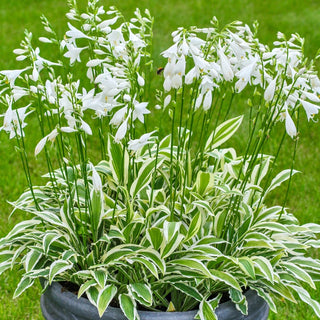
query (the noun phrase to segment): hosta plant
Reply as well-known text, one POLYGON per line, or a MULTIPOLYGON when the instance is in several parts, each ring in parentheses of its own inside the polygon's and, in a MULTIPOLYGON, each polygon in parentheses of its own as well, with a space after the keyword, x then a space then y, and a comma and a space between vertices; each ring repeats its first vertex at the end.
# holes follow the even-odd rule
POLYGON ((272 311, 276 311, 276 299, 285 299, 295 302, 299 299, 309 304, 320 318, 320 304, 311 298, 308 292, 319 279, 320 261, 310 256, 310 249, 319 247, 320 226, 315 224, 301 225, 284 204, 270 207, 267 195, 286 181, 289 186, 296 171, 292 168, 279 172, 276 164, 284 138, 292 139, 294 156, 297 148, 300 115, 305 112, 308 120, 313 119, 319 110, 320 82, 313 65, 303 54, 303 39, 295 33, 288 39, 280 33, 272 48, 262 44, 256 36, 257 26, 250 27, 236 21, 222 28, 215 17, 207 28, 180 28, 172 33, 173 44, 162 53, 162 67, 155 68, 151 53, 153 19, 148 11, 144 13, 137 10, 128 22, 114 6, 107 11, 95 0, 89 1, 85 12, 80 12, 76 2, 72 0, 67 16, 70 21, 65 35, 60 39, 46 18, 41 17, 47 36, 38 38, 43 45, 51 46, 51 58, 43 58, 39 47, 34 47, 31 33, 26 32, 20 48, 13 50, 21 64, 21 69, 1 71, 1 105, 4 109, 2 130, 16 143, 26 176, 28 188, 13 204, 14 209, 25 212, 28 219, 17 224, 0 242, 0 274, 8 269, 22 269, 22 277, 15 293, 17 297, 41 277, 44 289, 54 281, 76 284, 78 296, 86 296, 102 316, 108 305, 120 307, 129 320, 139 319, 138 309, 180 311, 199 309, 199 319, 216 319, 215 310, 222 296, 230 298, 244 315, 249 310, 244 292, 250 288, 267 301, 272 311), (48 167, 41 186, 35 186, 29 163, 34 156, 26 149, 33 143, 28 138, 27 119, 40 130, 33 151, 48 167), (279 142, 272 156, 265 153, 267 142, 275 139, 279 142), (250 94, 245 115, 238 115, 238 105, 250 94), (239 128, 242 139, 233 137, 239 128))

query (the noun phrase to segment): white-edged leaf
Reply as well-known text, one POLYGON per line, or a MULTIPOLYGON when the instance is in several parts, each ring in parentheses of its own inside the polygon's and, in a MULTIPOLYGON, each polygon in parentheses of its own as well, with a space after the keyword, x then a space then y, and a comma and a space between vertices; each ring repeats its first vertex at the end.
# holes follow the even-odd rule
POLYGON ((219 125, 214 132, 212 132, 208 139, 206 143, 205 149, 206 151, 210 151, 218 147, 228 140, 237 130, 241 124, 242 122, 243 116, 239 116, 239 117, 234 118, 226 121, 219 125))
POLYGON ((190 286, 183 282, 175 282, 177 283, 172 283, 173 286, 180 291, 200 302, 203 300, 203 296, 199 293, 197 289, 191 286, 190 286))
POLYGON ((298 294, 301 300, 310 305, 318 317, 320 318, 320 306, 319 302, 311 298, 309 293, 308 292, 308 291, 301 287, 300 286, 290 285, 290 287, 294 289, 298 294))
POLYGON ((212 308, 211 304, 204 300, 200 303, 199 310, 198 315, 199 315, 201 320, 218 320, 218 319, 215 313, 213 308, 212 308))
POLYGON ((26 256, 25 265, 26 272, 28 272, 32 270, 36 265, 38 263, 42 256, 42 255, 43 254, 36 250, 30 250, 27 254, 26 256))
POLYGON ((57 260, 51 264, 49 274, 49 284, 51 284, 55 277, 60 274, 72 268, 73 266, 69 261, 59 260, 57 260))
POLYGON ((93 279, 87 281, 81 285, 78 291, 78 298, 80 298, 83 294, 85 292, 91 287, 96 285, 96 281, 93 279))
POLYGON ((116 294, 117 292, 117 290, 116 286, 112 285, 107 285, 109 286, 104 287, 99 293, 97 300, 97 305, 99 316, 101 317, 116 294))
POLYGON ((241 288, 239 284, 235 278, 232 275, 222 271, 210 269, 210 273, 211 273, 215 280, 218 280, 225 283, 229 286, 239 291, 241 291, 241 288))
POLYGON ((289 179, 292 174, 292 176, 295 174, 299 172, 299 171, 288 169, 281 171, 271 182, 271 183, 266 191, 266 193, 268 193, 272 190, 276 188, 282 184, 284 182, 289 179))
POLYGON ((288 271, 296 278, 307 283, 314 289, 316 289, 316 287, 312 279, 308 273, 301 268, 294 264, 289 262, 283 262, 282 265, 285 266, 288 271))
POLYGON ((14 293, 13 298, 15 298, 22 294, 25 290, 32 286, 35 280, 28 277, 22 277, 22 278, 17 287, 14 293))
POLYGON ((277 309, 275 304, 272 298, 269 293, 267 293, 261 288, 251 288, 256 291, 259 296, 265 300, 268 304, 272 312, 277 313, 277 309))
POLYGON ((135 299, 136 300, 143 305, 147 306, 151 306, 152 304, 153 299, 152 298, 152 292, 151 288, 147 284, 141 283, 134 283, 129 285, 130 291, 131 291, 133 296, 135 299))
POLYGON ((260 256, 259 257, 255 256, 256 257, 252 257, 252 261, 253 261, 257 269, 256 272, 260 271, 259 273, 265 276, 265 278, 271 282, 274 282, 274 273, 273 268, 269 260, 264 257, 260 256))
POLYGON ((135 302, 128 294, 121 294, 120 293, 119 298, 120 307, 124 314, 128 320, 134 320, 139 319, 138 312, 137 314, 135 302))

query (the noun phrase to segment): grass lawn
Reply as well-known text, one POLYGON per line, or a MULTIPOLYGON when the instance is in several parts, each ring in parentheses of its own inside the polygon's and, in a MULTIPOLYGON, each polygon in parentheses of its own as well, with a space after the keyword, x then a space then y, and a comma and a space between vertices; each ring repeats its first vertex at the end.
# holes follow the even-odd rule
MULTIPOLYGON (((170 33, 181 25, 207 26, 210 19, 214 14, 220 21, 221 25, 236 20, 242 20, 249 24, 256 20, 260 22, 260 40, 271 45, 274 40, 277 31, 281 31, 288 35, 293 32, 299 32, 306 40, 305 52, 309 56, 314 55, 320 46, 320 11, 319 0, 284 0, 280 2, 276 0, 165 0, 158 1, 148 0, 104 1, 100 2, 105 5, 117 5, 128 18, 137 5, 141 8, 148 8, 155 17, 154 44, 155 68, 160 66, 165 62, 158 58, 160 52, 169 46, 171 40, 170 33)), ((61 36, 66 27, 66 0, 0 0, 0 70, 20 68, 17 64, 12 53, 13 49, 17 48, 23 36, 25 27, 34 33, 36 38, 44 34, 41 26, 39 17, 44 12, 61 36)), ((302 223, 309 222, 320 223, 320 215, 317 207, 320 202, 320 144, 317 139, 320 135, 320 123, 312 123, 308 126, 304 120, 304 125, 300 127, 301 134, 294 168, 302 172, 293 182, 287 205, 296 215, 302 223)), ((15 223, 23 218, 20 214, 15 215, 8 221, 10 210, 7 200, 15 200, 23 190, 26 184, 18 156, 9 142, 5 134, 0 132, 0 237, 9 231, 15 223)), ((0 277, 0 320, 10 319, 15 320, 42 319, 39 306, 40 287, 31 289, 21 297, 16 300, 11 299, 15 287, 19 280, 15 272, 0 277)), ((271 314, 269 319, 304 320, 316 319, 311 309, 302 304, 298 306, 279 302, 278 307, 279 311, 277 315, 271 314)), ((294 142, 287 140, 279 162, 279 169, 292 166, 290 160, 294 142)), ((35 162, 32 167, 35 175, 42 173, 40 165, 35 162)), ((269 200, 282 204, 283 196, 277 196, 269 200)), ((243 101, 239 101, 239 110, 245 111, 246 106, 243 101)), ((311 293, 320 302, 320 285, 317 292, 311 293)), ((37 128, 33 125, 34 137, 37 137, 37 128)), ((50 56, 50 52, 41 52, 44 57, 50 56)), ((86 1, 80 0, 81 5, 86 1)))

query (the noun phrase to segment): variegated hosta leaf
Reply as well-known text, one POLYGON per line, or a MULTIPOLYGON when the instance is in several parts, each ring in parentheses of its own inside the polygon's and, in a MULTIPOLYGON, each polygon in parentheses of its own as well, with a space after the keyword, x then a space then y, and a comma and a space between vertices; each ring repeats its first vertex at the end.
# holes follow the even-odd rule
POLYGON ((206 151, 210 151, 217 148, 218 147, 228 140, 237 130, 241 124, 243 117, 244 116, 240 116, 226 121, 219 125, 216 129, 209 137, 206 143, 205 149, 206 151))
POLYGON ((117 288, 113 285, 108 285, 99 291, 99 293, 97 297, 97 301, 96 303, 98 310, 99 316, 101 317, 114 297, 115 296, 117 292, 117 288))
POLYGON ((128 286, 128 289, 129 291, 136 301, 145 306, 151 306, 153 301, 152 296, 152 292, 150 286, 146 285, 148 284, 140 283, 133 283, 128 286))
POLYGON ((54 280, 56 276, 61 274, 66 271, 72 268, 73 266, 74 265, 69 262, 64 260, 58 260, 54 262, 53 262, 50 267, 49 278, 49 283, 51 284, 53 280, 54 280))
POLYGON ((120 307, 124 314, 128 320, 139 320, 139 316, 136 309, 136 305, 134 300, 130 295, 126 294, 121 294, 120 293, 119 298, 120 307))

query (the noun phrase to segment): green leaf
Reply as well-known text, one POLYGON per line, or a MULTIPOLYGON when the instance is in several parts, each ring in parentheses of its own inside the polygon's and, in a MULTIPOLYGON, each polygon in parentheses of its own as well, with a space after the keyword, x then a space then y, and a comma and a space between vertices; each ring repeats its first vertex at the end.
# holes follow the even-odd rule
POLYGON ((50 249, 51 244, 55 242, 55 241, 61 237, 61 235, 53 232, 47 232, 44 237, 42 243, 43 243, 43 247, 45 254, 49 254, 48 253, 50 249))
POLYGON ((265 276, 266 279, 273 283, 274 281, 274 273, 273 268, 269 261, 265 258, 261 256, 257 257, 252 257, 252 260, 257 268, 256 273, 259 273, 265 276))
POLYGON ((235 278, 229 274, 225 272, 217 270, 210 269, 210 271, 215 280, 218 280, 225 283, 229 286, 239 291, 241 291, 241 288, 239 284, 235 278))
POLYGON ((214 174, 210 172, 205 172, 199 171, 197 175, 197 176, 195 184, 196 190, 200 195, 204 195, 209 191, 213 189, 214 185, 214 174))
POLYGON ((189 226, 187 235, 186 236, 184 240, 184 242, 186 242, 196 235, 200 229, 202 222, 202 217, 201 212, 198 212, 193 218, 189 226))
POLYGON ((123 147, 121 143, 116 143, 113 138, 110 134, 108 141, 108 153, 110 156, 109 166, 116 184, 119 185, 120 183, 123 185, 127 184, 128 180, 129 155, 128 154, 126 150, 123 150, 123 147))
POLYGON ((162 245, 160 251, 162 259, 163 258, 165 258, 169 256, 182 244, 182 239, 183 241, 184 237, 182 234, 176 233, 171 240, 167 243, 162 245))
POLYGON ((157 251, 150 248, 147 249, 139 250, 139 254, 148 258, 157 266, 162 273, 163 274, 165 273, 166 267, 165 261, 162 259, 160 255, 157 251))
POLYGON ((153 301, 152 297, 152 293, 151 289, 147 284, 141 283, 135 283, 129 285, 130 291, 131 291, 133 296, 135 299, 136 300, 143 305, 147 306, 151 306, 153 301))
POLYGON ((137 177, 133 182, 130 189, 130 194, 134 199, 138 193, 149 183, 152 177, 152 174, 154 171, 156 163, 157 161, 157 166, 159 166, 162 161, 160 161, 155 158, 151 158, 144 162, 138 173, 137 177))
POLYGON ((248 313, 248 304, 246 298, 242 293, 241 291, 230 288, 229 291, 229 295, 231 300, 235 303, 236 307, 242 314, 247 315, 248 313))
POLYGON ((254 264, 252 260, 248 257, 242 257, 238 258, 238 264, 241 269, 242 270, 249 276, 253 279, 255 279, 255 275, 254 264))
POLYGON ((261 288, 251 288, 257 292, 257 294, 267 302, 272 312, 277 313, 277 309, 275 304, 269 293, 267 293, 261 288))
POLYGON ((136 262, 140 263, 146 267, 146 271, 148 272, 149 270, 158 280, 159 276, 158 273, 157 268, 154 263, 153 263, 146 258, 144 257, 130 257, 130 262, 136 262))
POLYGON ((235 118, 226 121, 219 125, 216 129, 209 137, 206 143, 205 149, 207 152, 212 150, 218 147, 228 140, 237 130, 241 124, 242 122, 243 116, 240 116, 235 118))
POLYGON ((318 317, 320 318, 320 306, 319 302, 316 301, 311 298, 309 293, 303 288, 298 286, 292 285, 289 286, 294 289, 298 294, 301 300, 310 305, 318 317))
POLYGON ((266 191, 266 194, 270 192, 272 190, 276 188, 282 184, 284 182, 289 179, 292 174, 292 176, 295 174, 299 172, 299 171, 288 169, 286 169, 279 173, 271 182, 271 183, 266 191))
POLYGON ((99 294, 97 300, 97 305, 99 316, 101 317, 116 294, 117 292, 117 288, 113 285, 109 285, 105 287, 99 292, 99 294))
POLYGON ((97 285, 96 280, 92 279, 87 281, 81 285, 78 291, 78 298, 80 298, 83 294, 85 292, 90 288, 93 286, 97 285))
POLYGON ((163 241, 163 236, 161 230, 161 229, 154 227, 147 229, 147 237, 150 242, 155 250, 158 250, 160 247, 163 241))
POLYGON ((25 290, 32 286, 35 280, 28 277, 22 277, 22 278, 17 287, 14 293, 13 298, 15 298, 22 294, 25 290))
POLYGON ((91 273, 93 273, 93 276, 97 284, 99 284, 100 287, 104 287, 106 283, 107 279, 107 275, 106 271, 101 269, 102 270, 95 270, 91 273))
POLYGON ((98 233, 99 229, 102 219, 103 213, 104 215, 103 202, 103 196, 101 191, 97 191, 93 189, 91 192, 91 208, 90 212, 91 230, 94 238, 94 242, 98 240, 98 233))
POLYGON ((211 304, 204 300, 200 303, 199 310, 199 315, 201 320, 218 320, 218 319, 215 313, 213 308, 212 308, 211 304))
POLYGON ((136 309, 135 303, 134 301, 129 295, 125 294, 121 294, 120 293, 119 298, 120 307, 124 314, 128 320, 133 320, 138 319, 138 315, 136 309))
POLYGON ((183 282, 177 282, 172 284, 175 288, 184 293, 188 296, 189 296, 200 302, 203 300, 203 296, 197 290, 191 286, 190 286, 183 282))
POLYGON ((57 260, 51 264, 49 274, 49 284, 51 284, 54 279, 57 275, 62 273, 72 268, 73 266, 70 262, 62 260, 57 260))
POLYGON ((35 250, 30 250, 26 256, 25 265, 26 272, 28 272, 32 270, 37 264, 41 258, 42 256, 43 255, 39 252, 35 250))
POLYGON ((208 278, 216 280, 207 268, 202 262, 195 259, 187 258, 183 258, 185 259, 179 259, 173 260, 169 262, 171 264, 183 266, 188 268, 194 271, 197 271, 208 278))
POLYGON ((294 277, 307 283, 314 289, 316 289, 316 287, 312 279, 308 273, 301 268, 296 265, 292 263, 287 262, 283 262, 282 265, 286 267, 286 268, 294 277))

